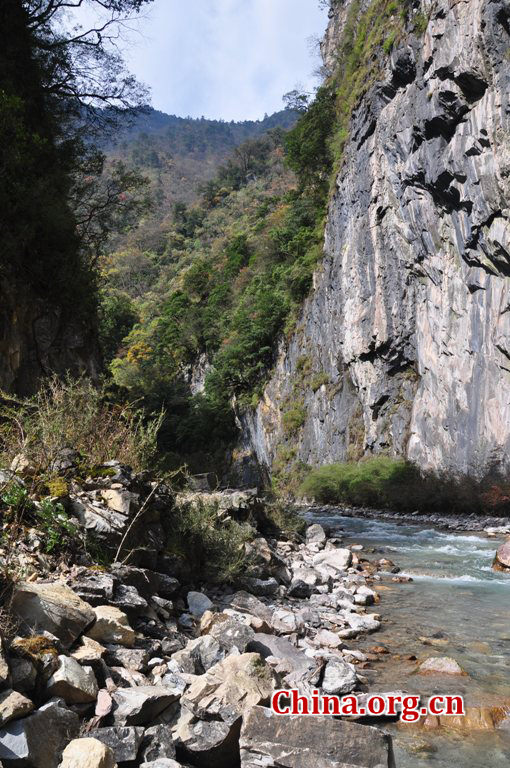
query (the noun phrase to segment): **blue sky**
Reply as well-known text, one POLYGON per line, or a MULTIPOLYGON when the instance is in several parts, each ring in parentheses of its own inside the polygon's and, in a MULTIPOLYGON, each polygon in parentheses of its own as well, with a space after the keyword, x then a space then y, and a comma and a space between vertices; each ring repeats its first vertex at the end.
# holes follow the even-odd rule
POLYGON ((310 37, 323 35, 327 20, 327 13, 319 8, 319 0, 157 0, 143 11, 143 17, 130 25, 137 32, 130 32, 123 53, 131 71, 151 87, 153 107, 166 112, 186 116, 231 119, 257 119, 282 108, 282 95, 299 84, 309 91, 318 83, 312 72, 321 64, 318 55, 311 52, 310 37))

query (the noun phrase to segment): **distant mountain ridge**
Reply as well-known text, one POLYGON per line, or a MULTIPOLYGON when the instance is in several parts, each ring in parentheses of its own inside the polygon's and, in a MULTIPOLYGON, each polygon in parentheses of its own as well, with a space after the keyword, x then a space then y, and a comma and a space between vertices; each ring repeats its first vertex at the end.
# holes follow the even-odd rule
POLYGON ((283 110, 257 121, 228 122, 203 118, 180 117, 149 109, 134 116, 128 115, 124 124, 120 122, 113 139, 109 138, 102 147, 111 159, 120 159, 128 165, 136 167, 149 177, 153 183, 160 211, 167 212, 177 200, 189 203, 195 199, 199 188, 216 174, 219 165, 229 157, 235 148, 250 139, 259 138, 276 127, 286 131, 294 126, 299 114, 292 110, 283 110))

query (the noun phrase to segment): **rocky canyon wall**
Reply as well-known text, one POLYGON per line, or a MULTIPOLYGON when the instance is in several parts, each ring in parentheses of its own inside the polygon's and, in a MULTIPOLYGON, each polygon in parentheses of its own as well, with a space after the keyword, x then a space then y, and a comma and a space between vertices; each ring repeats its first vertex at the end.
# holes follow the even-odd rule
POLYGON ((60 307, 38 297, 28 284, 2 274, 0 289, 0 390, 20 395, 29 395, 34 393, 42 379, 53 374, 62 376, 69 372, 72 376, 87 375, 96 380, 99 374, 99 353, 95 317, 74 319, 60 307))
MULTIPOLYGON (((315 466, 382 452, 411 459, 424 468, 480 473, 493 463, 510 468, 510 5, 502 0, 438 0, 417 10, 426 21, 426 30, 405 37, 384 60, 382 77, 365 95, 352 116, 350 135, 329 207, 323 259, 314 277, 314 285, 292 336, 281 343, 275 369, 257 409, 242 416, 243 451, 253 453, 263 468, 300 462, 315 466)), ((349 3, 336 3, 322 48, 326 65, 332 68, 349 3)))

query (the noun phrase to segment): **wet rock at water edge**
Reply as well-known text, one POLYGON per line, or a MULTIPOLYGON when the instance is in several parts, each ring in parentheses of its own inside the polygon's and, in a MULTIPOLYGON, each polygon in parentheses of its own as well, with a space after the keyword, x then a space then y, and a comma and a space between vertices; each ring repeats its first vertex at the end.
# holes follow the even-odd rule
POLYGON ((325 694, 335 694, 339 695, 349 693, 354 690, 357 684, 357 678, 355 669, 353 665, 340 659, 330 659, 327 663, 324 671, 324 675, 322 683, 322 688, 325 694))
POLYGON ((501 545, 498 549, 496 555, 494 559, 493 566, 494 570, 510 573, 510 539, 509 539, 501 545))
POLYGON ((457 661, 450 657, 431 657, 419 665, 418 673, 422 675, 433 675, 464 676, 467 674, 460 666, 457 661))
POLYGON ((305 538, 307 544, 324 544, 327 538, 327 535, 323 527, 319 524, 313 524, 308 527, 306 531, 305 538))

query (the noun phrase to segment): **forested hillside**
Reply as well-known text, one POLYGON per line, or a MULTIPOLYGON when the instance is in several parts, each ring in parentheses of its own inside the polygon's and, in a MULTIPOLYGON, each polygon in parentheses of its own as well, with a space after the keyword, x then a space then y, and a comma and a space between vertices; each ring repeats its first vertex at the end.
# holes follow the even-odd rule
POLYGON ((146 174, 158 199, 153 209, 134 231, 113 240, 111 253, 104 259, 101 322, 102 346, 115 383, 132 398, 139 398, 150 412, 163 408, 166 414, 159 441, 171 464, 186 459, 195 470, 225 467, 225 449, 236 440, 233 401, 246 405, 256 401, 260 386, 273 361, 275 341, 309 289, 312 271, 319 255, 321 196, 304 194, 286 156, 288 137, 281 125, 288 127, 296 122, 296 112, 283 112, 259 123, 231 124, 170 120, 170 128, 123 139, 115 151, 146 174), (258 136, 247 140, 230 150, 246 133, 258 136), (209 437, 204 451, 204 435, 209 437))

